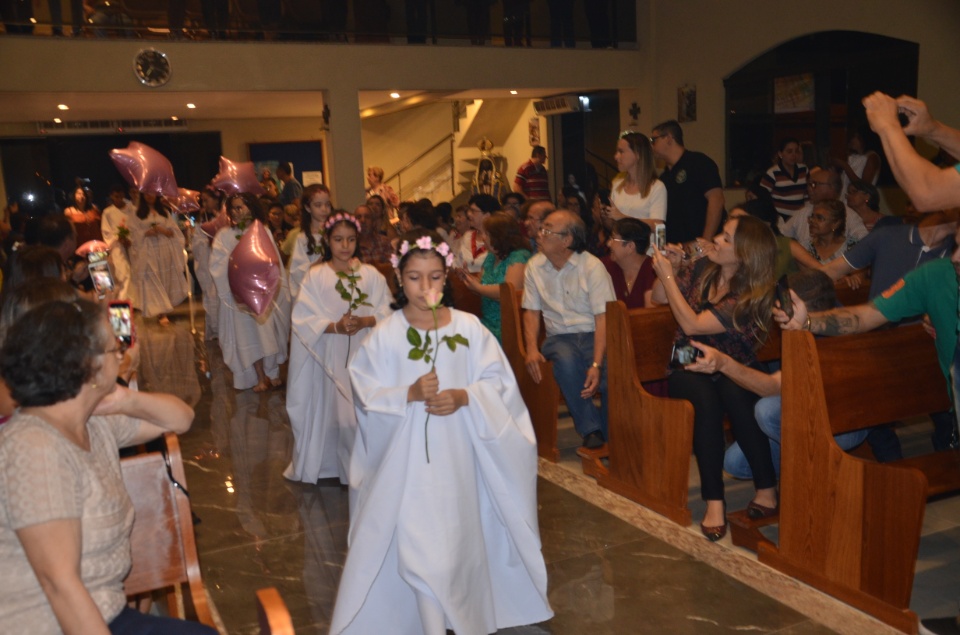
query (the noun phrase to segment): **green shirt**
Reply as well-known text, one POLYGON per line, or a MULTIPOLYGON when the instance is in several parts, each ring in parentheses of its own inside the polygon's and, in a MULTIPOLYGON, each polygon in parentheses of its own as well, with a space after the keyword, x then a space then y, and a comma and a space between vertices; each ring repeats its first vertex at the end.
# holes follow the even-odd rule
POLYGON ((935 343, 941 369, 949 383, 951 362, 957 345, 958 305, 960 298, 958 291, 958 276, 950 259, 944 258, 930 262, 911 272, 887 290, 871 301, 886 319, 893 322, 927 313, 936 331, 935 343))

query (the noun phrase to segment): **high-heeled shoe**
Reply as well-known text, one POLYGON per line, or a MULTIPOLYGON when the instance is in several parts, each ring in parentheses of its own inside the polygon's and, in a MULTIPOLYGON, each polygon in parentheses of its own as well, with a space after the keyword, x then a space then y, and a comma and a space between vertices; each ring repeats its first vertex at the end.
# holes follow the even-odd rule
POLYGON ((767 507, 752 501, 748 505, 746 511, 748 518, 755 520, 759 520, 772 517, 779 513, 779 503, 778 501, 775 507, 767 507))
POLYGON ((722 539, 726 536, 728 525, 726 518, 726 505, 724 500, 723 508, 724 514, 724 524, 720 526, 707 526, 702 523, 700 525, 701 532, 706 538, 712 542, 716 542, 722 539))

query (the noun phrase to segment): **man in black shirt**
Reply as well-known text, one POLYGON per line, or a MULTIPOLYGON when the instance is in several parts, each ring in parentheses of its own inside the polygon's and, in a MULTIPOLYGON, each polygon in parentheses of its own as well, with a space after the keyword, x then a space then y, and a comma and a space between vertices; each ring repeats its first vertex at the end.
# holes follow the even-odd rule
POLYGON ((710 241, 718 233, 723 215, 724 199, 721 180, 717 164, 703 153, 686 150, 683 144, 683 131, 677 120, 669 120, 654 127, 650 139, 654 155, 668 165, 660 177, 667 189, 666 239, 670 243, 689 243, 701 237, 710 241))

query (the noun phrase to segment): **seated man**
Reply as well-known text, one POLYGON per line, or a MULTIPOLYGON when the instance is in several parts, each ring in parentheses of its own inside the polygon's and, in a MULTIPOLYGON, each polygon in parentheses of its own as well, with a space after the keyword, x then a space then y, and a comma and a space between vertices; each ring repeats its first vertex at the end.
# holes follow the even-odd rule
MULTIPOLYGON (((768 373, 743 365, 718 350, 693 340, 691 344, 702 351, 704 355, 685 367, 685 370, 710 374, 720 372, 739 385, 761 396, 760 400, 755 404, 754 412, 758 425, 769 438, 772 458, 778 476, 780 467, 781 411, 781 370, 768 373)), ((814 310, 825 310, 836 306, 836 297, 833 282, 820 271, 807 270, 789 275, 789 287, 814 310)), ((752 471, 739 444, 735 442, 725 450, 724 471, 737 479, 753 479, 752 471)), ((849 450, 863 442, 867 435, 867 429, 834 436, 841 449, 849 450)))
MULTIPOLYGON (((810 172, 807 183, 808 197, 808 202, 787 221, 782 229, 783 235, 794 239, 803 245, 808 245, 810 241, 809 220, 815 206, 819 203, 832 200, 839 200, 841 188, 841 179, 835 171, 819 168, 813 168, 810 172)), ((857 242, 866 236, 868 232, 858 213, 846 207, 845 229, 848 241, 857 242)))
POLYGON ((601 261, 586 251, 586 227, 580 217, 566 210, 559 210, 546 217, 536 239, 540 250, 527 262, 522 305, 524 309, 523 323, 527 355, 526 368, 536 383, 541 381, 540 364, 548 359, 553 362, 553 373, 573 418, 576 430, 583 438, 583 446, 594 450, 605 443, 607 428, 607 399, 605 381, 605 310, 607 302, 615 299, 610 277, 601 261), (547 335, 542 350, 537 346, 542 312, 547 335), (599 411, 594 403, 593 396, 599 389, 603 403, 599 411))

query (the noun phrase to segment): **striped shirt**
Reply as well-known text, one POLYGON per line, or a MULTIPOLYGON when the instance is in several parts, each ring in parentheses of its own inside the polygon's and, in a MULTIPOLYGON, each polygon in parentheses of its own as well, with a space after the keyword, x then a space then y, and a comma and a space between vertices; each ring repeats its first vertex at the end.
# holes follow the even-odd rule
POLYGON ((759 184, 770 192, 776 209, 781 215, 790 216, 803 207, 807 193, 807 187, 808 167, 803 164, 797 164, 792 175, 783 166, 779 160, 776 165, 772 166, 763 176, 759 184))

